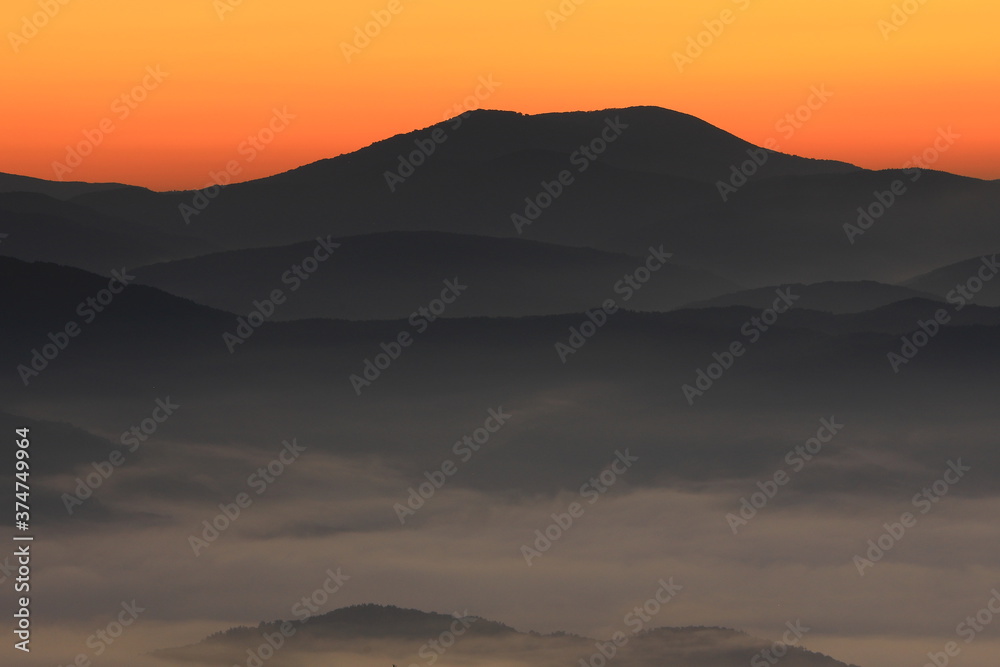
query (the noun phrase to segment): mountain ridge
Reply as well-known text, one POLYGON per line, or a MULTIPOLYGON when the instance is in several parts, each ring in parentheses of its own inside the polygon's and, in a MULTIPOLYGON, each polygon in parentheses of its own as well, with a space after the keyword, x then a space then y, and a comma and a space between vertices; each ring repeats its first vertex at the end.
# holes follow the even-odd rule
POLYGON ((506 625, 477 616, 450 615, 371 603, 354 605, 294 621, 261 622, 257 627, 238 626, 212 634, 197 644, 155 651, 151 656, 185 662, 218 661, 224 656, 267 655, 267 645, 275 647, 271 653, 285 657, 306 653, 313 659, 318 655, 371 657, 378 655, 399 664, 408 664, 403 658, 393 656, 408 653, 444 665, 460 664, 474 657, 506 658, 511 665, 552 665, 553 652, 571 664, 579 660, 586 662, 588 655, 610 654, 619 663, 632 667, 659 665, 666 659, 672 664, 703 665, 709 659, 717 667, 735 667, 762 656, 767 649, 784 645, 783 662, 791 667, 854 667, 819 653, 806 650, 800 644, 801 637, 784 633, 789 643, 766 641, 737 630, 710 626, 646 627, 639 621, 639 629, 615 634, 616 640, 590 638, 566 632, 539 633, 518 631, 506 625))

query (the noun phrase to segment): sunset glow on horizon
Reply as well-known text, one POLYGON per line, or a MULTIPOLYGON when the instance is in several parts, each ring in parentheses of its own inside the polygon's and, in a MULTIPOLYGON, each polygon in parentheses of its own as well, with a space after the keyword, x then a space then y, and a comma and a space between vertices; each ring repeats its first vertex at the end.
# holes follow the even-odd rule
POLYGON ((431 125, 472 105, 532 114, 650 104, 689 113, 756 144, 776 139, 780 151, 810 157, 842 160, 873 169, 899 167, 931 145, 943 128, 961 136, 932 168, 985 179, 1000 179, 1000 51, 995 42, 1000 6, 983 0, 847 0, 837 3, 804 3, 799 0, 698 0, 679 4, 632 0, 516 0, 500 3, 352 0, 329 4, 294 0, 174 0, 170 2, 122 3, 111 0, 10 0, 4 4, 0 75, 6 102, 1 113, 8 133, 0 153, 0 171, 52 180, 115 181, 162 190, 200 188, 232 159, 241 162, 239 181, 263 177, 360 148, 387 137, 431 125), (819 89, 831 95, 787 136, 778 127, 819 89), (93 149, 73 167, 72 148, 84 142, 93 149), (277 112, 287 121, 278 132, 266 132, 277 112))

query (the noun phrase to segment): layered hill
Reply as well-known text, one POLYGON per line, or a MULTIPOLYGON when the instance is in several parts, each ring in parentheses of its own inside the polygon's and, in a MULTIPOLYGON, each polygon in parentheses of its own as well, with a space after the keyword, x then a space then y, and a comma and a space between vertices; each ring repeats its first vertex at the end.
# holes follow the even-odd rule
POLYGON ((647 268, 648 252, 642 257, 528 241, 432 232, 392 232, 324 240, 339 247, 329 252, 321 248, 320 256, 331 255, 309 273, 297 268, 315 252, 317 240, 288 246, 226 252, 144 267, 135 272, 140 282, 218 309, 243 315, 275 288, 295 289, 295 295, 274 316, 280 320, 319 318, 356 320, 375 319, 404 319, 446 290, 445 281, 456 281, 467 289, 444 314, 448 317, 515 317, 579 312, 596 307, 609 299, 623 300, 633 310, 667 311, 695 298, 712 297, 732 291, 738 286, 709 272, 678 265, 657 255, 647 268), (640 284, 634 276, 637 269, 645 282, 640 284))
MULTIPOLYGON (((763 651, 773 648, 773 643, 728 629, 703 627, 631 629, 619 637, 620 647, 612 643, 563 633, 545 634, 519 632, 502 624, 473 616, 447 615, 380 605, 357 605, 310 618, 262 623, 255 628, 241 627, 221 632, 196 645, 158 651, 152 657, 172 664, 236 664, 259 650, 281 642, 281 647, 274 651, 279 664, 309 666, 341 661, 347 664, 408 664, 431 660, 438 665, 463 665, 468 664, 542 666, 588 662, 593 654, 601 655, 599 645, 607 652, 614 651, 614 663, 632 667, 649 667, 666 664, 678 667, 743 667, 763 651)), ((847 667, 845 663, 798 646, 788 646, 781 662, 792 667, 847 667)))

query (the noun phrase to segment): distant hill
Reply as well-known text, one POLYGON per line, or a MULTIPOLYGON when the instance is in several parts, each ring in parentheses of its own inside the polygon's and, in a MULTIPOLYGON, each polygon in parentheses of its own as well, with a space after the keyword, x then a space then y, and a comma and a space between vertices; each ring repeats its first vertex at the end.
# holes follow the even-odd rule
MULTIPOLYGON (((870 171, 839 162, 803 158, 766 151, 692 116, 654 107, 532 115, 481 110, 426 128, 388 138, 360 150, 265 178, 206 191, 155 192, 138 187, 84 186, 9 178, 7 187, 72 197, 72 202, 108 217, 154 228, 172 237, 197 237, 218 251, 293 245, 323 235, 342 237, 387 232, 420 231, 514 238, 641 256, 650 244, 664 244, 680 264, 704 270, 743 286, 872 280, 888 284, 1000 244, 994 212, 1000 197, 1000 181, 985 181, 938 172, 870 171), (903 192, 876 219, 863 217, 894 184, 903 192), (399 166, 435 136, 445 138, 409 172, 399 166), (738 172, 753 154, 764 165, 747 169, 746 185, 738 172), (722 183, 737 184, 735 191, 719 192, 722 183), (584 155, 593 141, 603 152, 584 155), (570 177, 565 186, 557 183, 563 172, 570 177), (606 143, 601 133, 618 136, 606 143), (397 174, 390 187, 386 175, 397 174)), ((22 256, 63 262, 79 244, 72 234, 62 237, 52 229, 53 251, 22 256)), ((204 254, 166 252, 157 261, 204 254)))
MULTIPOLYGON (((615 150, 599 157, 601 161, 620 169, 693 179, 714 184, 721 170, 726 171, 731 164, 748 159, 747 153, 754 145, 692 115, 653 106, 641 106, 620 109, 551 113, 530 115, 506 111, 480 110, 469 112, 461 121, 453 120, 439 125, 450 131, 447 148, 449 159, 465 161, 483 161, 531 151, 542 151, 569 155, 591 141, 621 128, 621 136, 613 140, 615 150)), ((765 173, 770 177, 824 173, 845 173, 860 170, 855 166, 838 161, 809 159, 770 151, 765 173)), ((413 133, 406 133, 376 143, 356 154, 357 159, 377 167, 402 152, 412 150, 413 133)))
POLYGON ((32 192, 0 193, 0 231, 7 235, 0 246, 0 255, 31 261, 46 261, 105 274, 112 269, 199 255, 216 250, 217 246, 199 238, 165 232, 141 223, 109 216, 71 202, 32 192))
POLYGON ((765 287, 741 291, 686 305, 687 308, 742 306, 762 309, 771 307, 776 297, 776 290, 787 288, 792 295, 799 297, 795 307, 838 314, 864 312, 911 298, 922 298, 936 300, 936 296, 903 287, 870 281, 851 282, 829 282, 806 285, 798 284, 765 287))
POLYGON ((54 198, 67 200, 82 194, 134 187, 115 183, 98 183, 53 181, 12 174, 0 173, 0 192, 28 192, 44 194, 54 198))
POLYGON ((901 284, 907 287, 931 293, 946 299, 950 293, 954 299, 969 300, 956 290, 960 286, 964 286, 969 294, 974 296, 970 302, 982 306, 1000 306, 1000 277, 995 274, 991 265, 995 263, 996 252, 956 262, 906 280, 901 284), (977 286, 976 280, 982 285, 981 291, 974 294, 971 290, 977 286), (982 282, 979 270, 983 271, 983 276, 993 276, 982 282), (970 280, 974 281, 969 285, 970 280))
POLYGON ((306 165, 284 173, 199 194, 195 191, 157 193, 135 187, 80 194, 74 202, 117 217, 142 221, 173 234, 195 234, 226 250, 285 245, 328 234, 338 237, 394 231, 439 231, 481 236, 514 237, 640 256, 648 245, 663 243, 675 253, 677 262, 708 271, 742 285, 871 280, 892 283, 957 256, 972 256, 982 247, 1000 247, 1000 231, 994 219, 1000 184, 936 172, 870 171, 839 163, 771 153, 686 114, 650 107, 528 116, 509 112, 483 111, 381 141, 352 153, 306 165), (847 229, 898 180, 905 191, 884 214, 856 234, 847 229), (580 149, 601 137, 609 122, 629 126, 592 163, 580 149), (435 133, 447 138, 410 173, 399 166, 435 133), (732 171, 751 159, 750 152, 763 162, 736 191, 721 197, 719 183, 743 183, 732 171), (560 189, 552 185, 564 171, 572 180, 560 189), (406 178, 387 184, 387 174, 406 172, 406 178), (941 233, 943 219, 948 221, 948 234, 941 233), (531 222, 515 224, 515 214, 531 222))
MULTIPOLYGON (((612 299, 633 310, 669 310, 693 298, 713 296, 732 290, 736 285, 709 272, 668 263, 656 271, 640 289, 632 290, 622 279, 644 265, 647 258, 529 241, 429 232, 394 232, 333 239, 342 246, 314 272, 274 316, 280 320, 315 318, 346 319, 403 319, 441 294, 443 281, 457 278, 469 290, 444 312, 446 317, 515 317, 580 312, 612 299)), ((314 251, 316 240, 284 247, 234 251, 144 267, 135 272, 140 282, 218 309, 243 314, 275 288, 290 289, 280 278, 314 251)))
MULTIPOLYGON (((488 660, 527 666, 574 665, 598 652, 597 640, 563 633, 543 635, 519 632, 502 624, 475 617, 459 617, 377 605, 357 605, 303 620, 298 618, 288 623, 280 654, 283 664, 309 665, 330 664, 364 664, 407 665, 433 657, 438 665, 463 665, 488 660), (429 642, 451 632, 453 637, 432 646, 429 642)), ((688 627, 684 628, 663 628, 627 633, 628 641, 615 651, 614 662, 627 667, 652 667, 666 664, 681 667, 745 667, 761 651, 774 643, 724 628, 688 627)), ((196 645, 157 651, 152 655, 168 664, 233 664, 266 642, 265 636, 281 636, 282 620, 253 627, 240 627, 218 633, 196 645)), ((790 667, 849 667, 833 658, 792 645, 781 662, 790 667)))
MULTIPOLYGON (((40 399, 54 406, 45 418, 116 438, 126 426, 121 415, 147 414, 152 398, 167 395, 205 407, 197 419, 171 421, 174 438, 255 448, 286 437, 286 424, 296 424, 299 437, 340 456, 369 456, 374 450, 421 475, 442 441, 449 441, 454 417, 442 418, 441 430, 433 436, 409 422, 387 423, 381 406, 387 402, 403 411, 452 414, 504 401, 544 415, 550 396, 587 398, 560 402, 557 422, 518 438, 476 475, 455 480, 457 485, 547 493, 570 487, 605 463, 608 424, 620 424, 623 415, 646 409, 662 426, 697 417, 680 389, 738 340, 748 349, 695 406, 726 416, 773 408, 860 413, 890 404, 916 423, 955 410, 987 409, 1000 359, 995 340, 1000 327, 1000 309, 970 306, 962 310, 897 376, 885 356, 900 347, 900 335, 917 330, 942 304, 915 298, 863 313, 838 315, 796 308, 784 314, 753 343, 746 331, 759 309, 737 306, 642 313, 625 310, 614 315, 563 363, 555 349, 587 320, 582 313, 516 318, 449 318, 434 322, 422 336, 405 319, 356 322, 336 320, 266 321, 230 352, 222 335, 238 331, 238 317, 146 286, 132 284, 88 324, 79 314, 78 305, 107 286, 108 279, 76 269, 0 258, 0 281, 19 288, 0 293, 0 312, 19 314, 4 323, 5 346, 0 351, 0 396, 6 413, 31 415, 40 399), (403 330, 415 335, 413 344, 359 397, 349 380, 403 330), (17 370, 72 319, 82 330, 26 387, 17 370), (64 397, 77 397, 82 383, 90 400, 65 403, 64 397), (945 381, 958 374, 964 379, 960 387, 945 381), (366 437, 330 436, 355 431, 366 437)), ((766 468, 773 453, 766 448, 748 450, 743 430, 707 449, 681 436, 665 447, 661 437, 615 428, 615 443, 641 448, 644 466, 630 476, 630 484, 658 484, 666 477, 722 474, 750 458, 766 468)), ((853 486, 873 492, 884 488, 884 480, 874 479, 853 486)), ((995 475, 983 473, 979 483, 995 485, 995 475)), ((915 468, 893 473, 912 476, 915 468)))

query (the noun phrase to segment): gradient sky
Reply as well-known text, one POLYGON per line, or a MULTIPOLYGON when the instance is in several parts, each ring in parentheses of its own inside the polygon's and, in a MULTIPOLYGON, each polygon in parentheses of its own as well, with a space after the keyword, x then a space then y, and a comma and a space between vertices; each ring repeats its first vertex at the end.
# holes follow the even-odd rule
POLYGON ((384 137, 433 124, 475 91, 480 77, 492 75, 501 85, 480 106, 533 113, 652 104, 691 113, 755 143, 777 137, 781 150, 809 156, 841 159, 872 168, 896 167, 931 144, 940 126, 951 127, 963 137, 934 167, 983 178, 1000 178, 1000 97, 997 93, 1000 52, 995 43, 1000 6, 987 0, 910 1, 918 10, 890 33, 878 26, 893 15, 892 0, 844 0, 832 4, 794 0, 695 0, 676 4, 635 0, 587 0, 554 28, 545 12, 558 12, 560 0, 512 0, 500 3, 398 1, 403 9, 349 63, 341 47, 389 0, 342 0, 338 2, 238 0, 69 1, 32 36, 22 40, 25 18, 40 13, 38 0, 6 0, 0 13, 5 43, 0 50, 0 82, 6 102, 0 111, 4 127, 0 171, 55 179, 53 164, 107 117, 115 128, 64 180, 121 181, 161 189, 202 187, 209 174, 235 158, 244 164, 240 179, 260 177, 359 148, 384 137), (775 123, 808 99, 811 86, 825 85, 835 95, 789 140, 776 131, 775 123), (240 143, 269 123, 274 107, 298 116, 250 163, 239 151, 240 143), (734 20, 681 72, 673 57, 726 9, 734 20), (170 73, 125 119, 113 102, 141 82, 149 65, 170 73))

